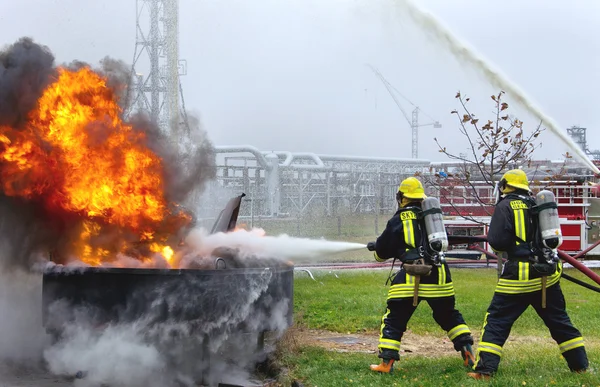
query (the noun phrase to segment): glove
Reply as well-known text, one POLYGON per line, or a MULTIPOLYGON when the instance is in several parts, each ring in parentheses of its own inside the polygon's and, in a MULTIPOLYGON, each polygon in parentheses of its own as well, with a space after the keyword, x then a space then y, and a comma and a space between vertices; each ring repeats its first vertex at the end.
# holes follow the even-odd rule
POLYGON ((375 251, 376 247, 376 242, 368 242, 367 245, 367 249, 370 251, 375 251))

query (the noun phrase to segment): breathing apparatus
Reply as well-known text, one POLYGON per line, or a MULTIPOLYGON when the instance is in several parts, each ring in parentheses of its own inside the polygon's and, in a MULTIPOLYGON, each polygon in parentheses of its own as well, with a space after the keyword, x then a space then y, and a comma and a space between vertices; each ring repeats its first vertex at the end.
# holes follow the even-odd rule
POLYGON ((544 259, 547 262, 558 262, 559 260, 557 251, 563 241, 558 212, 558 207, 553 193, 548 190, 542 190, 536 196, 536 204, 532 209, 532 213, 537 216, 536 248, 539 250, 537 256, 544 259))
POLYGON ((534 239, 532 242, 531 251, 540 264, 550 264, 558 262, 558 256, 557 249, 562 243, 562 235, 560 227, 560 222, 554 194, 548 190, 542 190, 534 198, 510 192, 516 190, 522 190, 529 191, 529 185, 526 173, 520 169, 514 169, 506 172, 495 186, 494 193, 497 203, 502 199, 501 195, 506 194, 517 197, 527 204, 530 211, 533 229, 533 235, 534 239))
POLYGON ((423 210, 420 215, 423 218, 425 229, 423 230, 426 234, 426 243, 423 244, 424 255, 432 261, 437 266, 439 266, 445 262, 445 253, 448 248, 448 240, 446 231, 444 225, 441 207, 438 198, 430 197, 423 200, 422 205, 423 210))

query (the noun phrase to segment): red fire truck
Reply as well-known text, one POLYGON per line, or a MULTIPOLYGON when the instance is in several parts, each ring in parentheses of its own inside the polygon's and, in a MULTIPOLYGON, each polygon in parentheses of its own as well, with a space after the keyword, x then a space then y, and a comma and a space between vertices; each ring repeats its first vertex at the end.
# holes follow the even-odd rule
MULTIPOLYGON (((599 187, 591 180, 585 180, 570 177, 563 180, 554 181, 550 184, 535 184, 530 187, 535 192, 544 189, 552 190, 557 200, 563 238, 561 249, 568 253, 574 254, 585 249, 600 238, 600 210, 599 187)), ((437 184, 428 187, 429 194, 439 196, 447 227, 448 234, 464 236, 487 234, 489 222, 494 210, 493 188, 484 182, 472 182, 469 186, 461 185, 458 179, 448 178, 438 179, 437 184)), ((448 257, 479 259, 482 253, 471 250, 467 251, 465 246, 451 246, 448 257)), ((594 249, 588 255, 600 254, 600 249, 594 249)), ((482 249, 490 250, 488 245, 481 243, 482 249)))

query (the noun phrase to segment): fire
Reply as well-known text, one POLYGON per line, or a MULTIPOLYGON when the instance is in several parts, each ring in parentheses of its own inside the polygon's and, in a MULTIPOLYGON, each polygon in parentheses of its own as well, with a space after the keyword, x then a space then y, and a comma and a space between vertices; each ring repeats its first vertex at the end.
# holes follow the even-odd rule
POLYGON ((105 79, 87 67, 76 71, 59 68, 56 80, 47 87, 38 101, 37 108, 30 112, 26 125, 20 128, 0 127, 0 174, 3 194, 40 202, 45 211, 59 219, 79 219, 81 226, 77 241, 73 242, 71 252, 88 264, 97 265, 132 248, 132 243, 142 241, 150 244, 149 251, 162 254, 169 263, 174 254, 173 249, 164 243, 165 234, 172 233, 190 221, 189 216, 175 212, 164 196, 163 166, 161 158, 148 147, 146 135, 121 119, 121 112, 114 91, 107 87, 105 79), (108 229, 121 238, 105 244, 94 239, 108 229))
POLYGON ((174 253, 173 249, 169 246, 164 246, 160 244, 156 243, 152 243, 150 246, 150 250, 155 253, 160 253, 166 260, 168 264, 172 266, 173 264, 173 259, 174 253))

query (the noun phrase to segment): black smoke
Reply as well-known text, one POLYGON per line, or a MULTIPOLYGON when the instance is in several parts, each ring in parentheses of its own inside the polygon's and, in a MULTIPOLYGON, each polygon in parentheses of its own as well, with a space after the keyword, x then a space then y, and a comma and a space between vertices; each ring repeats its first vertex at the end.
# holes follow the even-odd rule
MULTIPOLYGON (((162 159, 162 174, 165 185, 163 194, 168 203, 184 203, 191 193, 203 189, 205 183, 215 177, 216 172, 213 147, 198 119, 183 114, 180 121, 171 126, 176 129, 177 136, 173 136, 150 120, 147 114, 139 113, 126 118, 137 133, 142 132, 145 136, 131 140, 140 141, 162 159)), ((48 257, 51 252, 65 248, 70 245, 70 240, 79 233, 82 222, 81 214, 68 214, 59 218, 45 211, 42 199, 8 197, 0 180, 0 231, 3 250, 0 254, 0 266, 30 268, 34 262, 48 257)), ((18 130, 26 126, 31 111, 35 109, 38 100, 47 86, 56 79, 57 69, 54 56, 48 47, 38 44, 30 38, 22 38, 0 51, 0 135, 4 132, 3 126, 18 130)), ((124 112, 132 98, 130 87, 131 69, 125 62, 105 56, 97 66, 76 60, 60 66, 72 70, 88 67, 106 78, 109 89, 124 112)), ((103 143, 112 129, 106 122, 93 122, 85 128, 92 143, 103 143)), ((101 235, 100 240, 113 240, 116 245, 120 237, 131 243, 132 236, 127 231, 106 227, 106 235, 101 235)), ((51 155, 53 151, 48 145, 42 143, 41 147, 51 155)), ((0 173, 3 167, 3 160, 0 159, 0 173)), ((82 101, 86 101, 86 96, 81 96, 82 101)))
POLYGON ((29 38, 21 38, 16 42, 0 52, 0 125, 6 125, 15 128, 21 127, 27 118, 27 114, 35 107, 38 99, 51 80, 55 71, 54 64, 54 56, 47 47, 35 43, 29 38))

